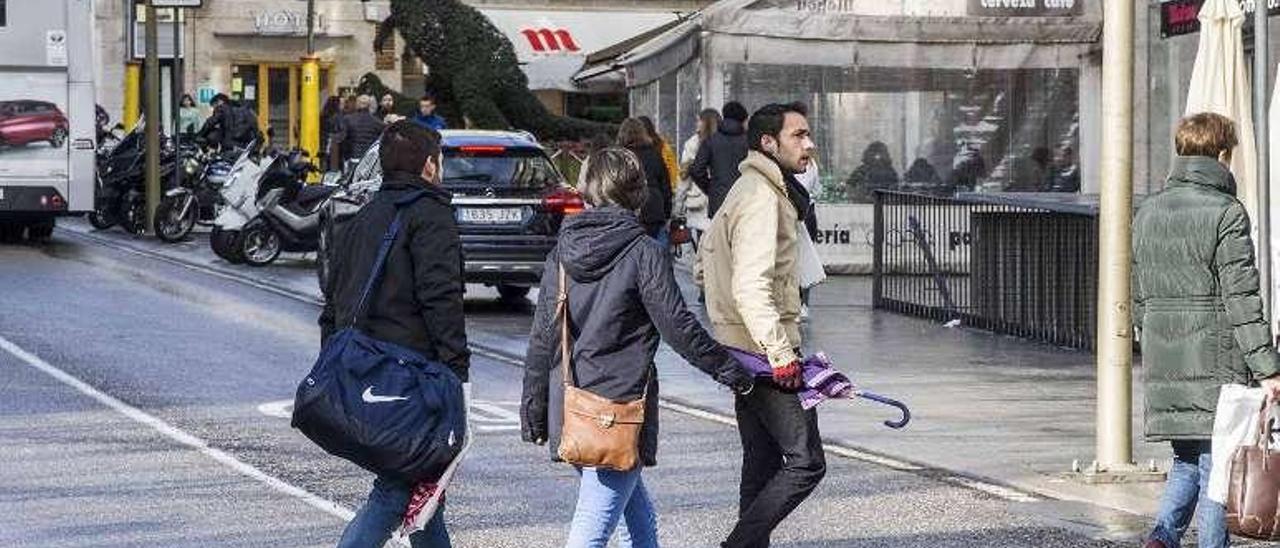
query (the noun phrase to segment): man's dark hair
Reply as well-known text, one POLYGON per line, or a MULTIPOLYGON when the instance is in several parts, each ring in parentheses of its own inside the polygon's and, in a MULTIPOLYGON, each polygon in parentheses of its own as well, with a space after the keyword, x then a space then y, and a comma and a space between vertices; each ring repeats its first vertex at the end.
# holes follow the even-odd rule
POLYGON ((400 120, 387 127, 382 134, 380 140, 379 159, 384 176, 395 173, 417 177, 422 173, 423 167, 427 161, 437 157, 441 150, 441 138, 439 133, 408 120, 400 120))
POLYGON ((218 93, 211 98, 209 104, 214 105, 218 104, 219 102, 228 103, 230 102, 230 98, 226 94, 222 93, 218 93))
POLYGON ((763 136, 767 135, 779 139, 782 131, 786 113, 793 113, 805 116, 806 109, 797 103, 785 104, 774 103, 764 106, 751 115, 748 127, 748 140, 749 148, 759 152, 764 152, 761 144, 763 136))
POLYGON ((428 101, 433 103, 437 102, 436 97, 431 93, 429 92, 422 95, 419 100, 421 102, 426 102, 428 101))
POLYGON ((745 123, 747 120, 749 115, 747 110, 741 103, 734 101, 726 102, 722 110, 723 118, 734 120, 741 123, 745 123))

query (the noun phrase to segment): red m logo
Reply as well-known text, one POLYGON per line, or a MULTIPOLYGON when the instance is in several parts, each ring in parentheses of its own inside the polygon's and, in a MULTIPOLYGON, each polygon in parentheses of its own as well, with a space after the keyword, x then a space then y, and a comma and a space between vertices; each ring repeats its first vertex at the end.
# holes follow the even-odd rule
POLYGON ((567 30, 561 29, 543 29, 525 29, 520 32, 529 42, 534 52, 560 51, 577 52, 581 49, 567 30))

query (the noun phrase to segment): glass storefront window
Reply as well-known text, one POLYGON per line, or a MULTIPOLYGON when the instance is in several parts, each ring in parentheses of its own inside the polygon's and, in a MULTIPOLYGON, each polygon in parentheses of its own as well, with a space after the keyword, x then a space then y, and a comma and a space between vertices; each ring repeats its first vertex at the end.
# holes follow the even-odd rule
POLYGON ((738 100, 753 110, 768 102, 802 101, 810 107, 810 122, 818 147, 822 187, 817 194, 820 201, 866 203, 875 189, 901 190, 947 194, 959 191, 1050 192, 1078 192, 1080 186, 1078 68, 993 70, 930 69, 796 65, 726 64, 723 69, 726 99, 738 100))

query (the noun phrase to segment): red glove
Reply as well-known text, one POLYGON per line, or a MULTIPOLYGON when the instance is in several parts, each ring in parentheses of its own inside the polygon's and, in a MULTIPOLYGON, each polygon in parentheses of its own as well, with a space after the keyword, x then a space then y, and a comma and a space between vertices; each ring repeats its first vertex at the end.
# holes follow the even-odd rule
POLYGON ((802 389, 804 385, 801 363, 798 359, 786 365, 773 368, 772 373, 773 379, 775 384, 784 389, 794 391, 802 389))

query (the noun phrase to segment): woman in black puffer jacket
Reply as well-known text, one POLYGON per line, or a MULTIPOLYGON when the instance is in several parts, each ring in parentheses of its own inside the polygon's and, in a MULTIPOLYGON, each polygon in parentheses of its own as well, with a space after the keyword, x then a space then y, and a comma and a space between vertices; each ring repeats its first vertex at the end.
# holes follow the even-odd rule
POLYGON ((639 211, 639 220, 648 235, 665 244, 665 230, 671 217, 673 193, 668 171, 657 144, 653 142, 642 120, 631 118, 624 121, 618 131, 618 145, 634 153, 640 162, 646 186, 646 197, 639 211))
POLYGON ((561 379, 559 319, 556 314, 560 266, 567 272, 569 330, 572 335, 571 362, 575 387, 620 403, 647 398, 639 444, 640 464, 628 472, 583 467, 578 502, 567 546, 605 546, 625 507, 628 532, 635 547, 657 547, 656 518, 640 475, 643 467, 656 464, 658 421, 658 384, 653 360, 661 337, 691 364, 741 394, 753 388, 753 378, 703 328, 685 306, 665 248, 647 236, 635 212, 645 202, 646 186, 640 160, 630 150, 610 148, 591 154, 584 168, 582 192, 589 209, 564 220, 557 245, 545 263, 540 295, 526 356, 521 415, 523 441, 540 444, 550 442, 553 459, 558 453, 563 409, 563 388, 561 379))

